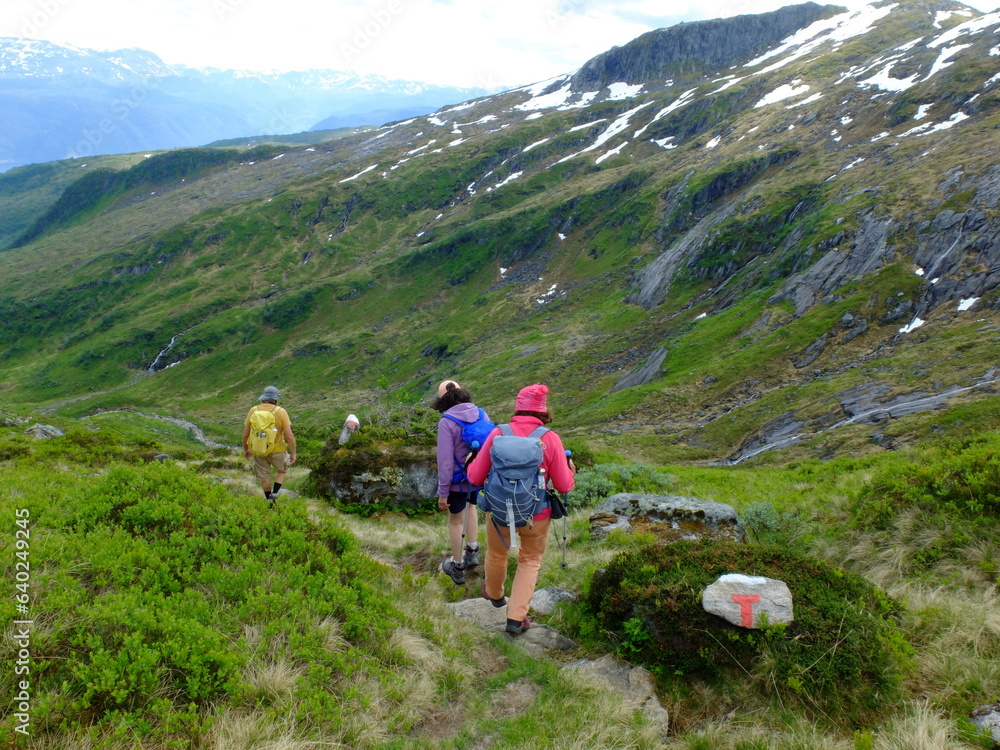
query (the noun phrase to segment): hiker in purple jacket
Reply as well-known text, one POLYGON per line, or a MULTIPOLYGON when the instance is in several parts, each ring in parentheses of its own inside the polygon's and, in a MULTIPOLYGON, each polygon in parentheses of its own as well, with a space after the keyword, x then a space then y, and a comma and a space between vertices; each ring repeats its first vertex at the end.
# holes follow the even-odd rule
POLYGON ((464 467, 471 451, 462 438, 462 423, 472 423, 479 419, 480 409, 474 404, 470 393, 453 380, 445 380, 439 386, 432 407, 443 414, 437 425, 438 502, 440 510, 449 510, 448 529, 451 554, 442 564, 441 568, 458 586, 465 583, 465 570, 479 566, 478 519, 475 488, 464 480, 464 467), (463 548, 463 541, 466 537, 470 540, 463 548))

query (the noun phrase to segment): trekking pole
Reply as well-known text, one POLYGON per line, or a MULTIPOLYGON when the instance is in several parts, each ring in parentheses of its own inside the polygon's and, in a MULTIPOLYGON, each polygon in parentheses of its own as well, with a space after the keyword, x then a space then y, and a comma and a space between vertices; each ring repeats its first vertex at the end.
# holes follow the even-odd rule
MULTIPOLYGON (((469 485, 469 489, 467 495, 467 502, 464 512, 462 536, 463 563, 464 561, 464 552, 466 544, 466 539, 471 500, 473 494, 472 485, 468 482, 468 478, 466 474, 466 480, 469 485)), ((468 466, 475 457, 480 446, 479 441, 473 441, 471 446, 472 450, 469 457, 466 461, 465 468, 467 471, 468 466)))
MULTIPOLYGON (((564 494, 564 503, 565 507, 563 517, 563 539, 562 560, 561 567, 566 568, 567 535, 569 504, 569 491, 564 494)), ((568 461, 569 461, 573 451, 567 449, 565 452, 568 461)))

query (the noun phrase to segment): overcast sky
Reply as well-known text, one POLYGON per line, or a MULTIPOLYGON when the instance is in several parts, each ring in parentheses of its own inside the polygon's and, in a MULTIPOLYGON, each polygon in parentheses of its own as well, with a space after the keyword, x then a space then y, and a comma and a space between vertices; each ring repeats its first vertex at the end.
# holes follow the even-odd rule
MULTIPOLYGON (((647 31, 683 22, 770 11, 791 3, 787 0, 604 0, 282 0, 3 0, 5 10, 0 16, 0 35, 37 38, 99 50, 137 47, 153 51, 169 64, 254 70, 302 70, 313 68, 353 71, 392 78, 471 87, 511 87, 574 71, 595 54, 625 43, 647 31)), ((1000 0, 979 0, 972 6, 986 12, 1000 5, 1000 0)), ((856 8, 863 0, 839 3, 856 8)))

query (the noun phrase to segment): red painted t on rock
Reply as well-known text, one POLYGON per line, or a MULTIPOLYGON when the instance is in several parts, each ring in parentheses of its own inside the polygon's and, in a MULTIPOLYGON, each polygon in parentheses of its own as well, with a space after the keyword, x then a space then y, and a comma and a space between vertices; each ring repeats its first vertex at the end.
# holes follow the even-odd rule
POLYGON ((761 599, 760 595, 740 594, 731 594, 732 601, 740 606, 742 626, 746 628, 752 628, 754 623, 753 609, 753 605, 759 603, 761 599))

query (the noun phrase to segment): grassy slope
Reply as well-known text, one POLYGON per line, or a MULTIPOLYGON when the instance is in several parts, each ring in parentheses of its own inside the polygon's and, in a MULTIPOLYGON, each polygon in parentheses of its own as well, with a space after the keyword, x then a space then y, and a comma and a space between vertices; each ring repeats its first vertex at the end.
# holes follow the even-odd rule
MULTIPOLYGON (((177 508, 189 503, 193 523, 221 523, 220 508, 231 525, 271 534, 266 561, 272 578, 308 571, 292 556, 286 569, 281 550, 294 548, 296 535, 268 532, 268 512, 240 458, 223 450, 206 456, 183 429, 129 414, 91 416, 81 425, 57 418, 69 437, 31 443, 16 436, 21 428, 0 427, 0 479, 5 485, 4 515, 28 507, 35 525, 31 536, 33 640, 35 741, 67 746, 83 735, 92 721, 101 747, 131 747, 137 732, 157 748, 173 738, 213 747, 252 747, 280 741, 293 748, 317 742, 341 742, 356 747, 468 748, 490 736, 498 746, 517 746, 533 736, 560 747, 791 748, 918 747, 977 748, 962 718, 989 697, 1000 670, 1000 632, 996 628, 996 519, 950 530, 963 522, 960 509, 943 507, 921 518, 903 509, 887 531, 865 531, 851 522, 859 488, 876 475, 935 458, 911 451, 870 458, 796 462, 781 468, 714 468, 668 465, 670 492, 732 504, 743 518, 765 498, 779 521, 754 528, 754 540, 776 542, 866 575, 905 602, 904 635, 918 647, 902 700, 887 705, 876 727, 847 727, 819 719, 809 710, 766 700, 767 688, 737 676, 720 684, 676 677, 659 683, 660 701, 670 710, 672 733, 665 743, 643 720, 593 682, 565 675, 547 660, 535 661, 513 646, 451 616, 443 603, 476 595, 478 577, 457 588, 435 570, 446 545, 443 518, 384 515, 369 520, 342 516, 319 500, 284 500, 279 515, 289 531, 329 515, 359 540, 361 551, 379 564, 365 575, 394 602, 382 615, 386 629, 353 635, 336 623, 292 617, 295 626, 230 609, 225 579, 206 564, 196 591, 218 602, 212 628, 234 635, 225 657, 233 661, 233 683, 192 713, 141 700, 144 682, 132 685, 136 701, 115 711, 111 697, 79 726, 61 725, 51 709, 82 698, 72 679, 58 687, 44 676, 60 662, 50 660, 73 630, 114 617, 115 597, 137 597, 131 607, 163 607, 153 599, 170 556, 151 528, 141 551, 128 546, 130 589, 117 579, 116 560, 99 556, 74 559, 115 527, 93 503, 125 474, 156 477, 159 498, 119 512, 133 524, 153 518, 157 529, 169 528, 177 508), (337 703, 322 703, 306 667, 322 663, 332 670, 326 689, 337 703), (136 459, 165 449, 181 460, 143 470, 136 459), (318 629, 334 627, 316 655, 303 657, 318 629), (86 606, 72 599, 78 585, 93 587, 86 606), (186 501, 168 495, 174 485, 185 487, 186 501)), ((557 541, 548 549, 538 584, 582 591, 594 570, 637 542, 621 536, 599 545, 589 540, 589 508, 578 493, 571 519, 565 568, 557 541)), ((76 648, 71 658, 84 679, 97 642, 76 648)), ((567 609, 543 620, 571 634, 577 617, 567 609)), ((254 546, 247 546, 233 572, 256 564, 254 546)), ((169 638, 150 632, 146 645, 154 650, 169 647, 169 638)), ((132 618, 122 632, 145 632, 143 621, 132 618)), ((190 604, 185 616, 200 621, 208 614, 190 604)), ((176 688, 171 680, 157 692, 172 701, 176 688)), ((305 474, 298 468, 287 483, 296 488, 305 474)), ((566 655, 597 657, 602 649, 566 655)), ((182 532, 172 547, 195 538, 182 532)))

